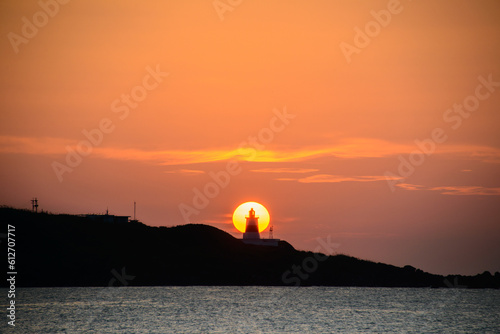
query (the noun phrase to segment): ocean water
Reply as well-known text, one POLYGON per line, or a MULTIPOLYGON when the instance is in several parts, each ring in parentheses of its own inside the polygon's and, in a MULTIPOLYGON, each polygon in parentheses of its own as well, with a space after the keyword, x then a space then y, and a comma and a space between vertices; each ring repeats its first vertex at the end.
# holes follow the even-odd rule
POLYGON ((3 317, 0 324, 0 333, 233 333, 331 333, 356 332, 463 333, 500 333, 500 290, 361 288, 327 287, 205 287, 126 287, 104 288, 32 288, 18 289, 16 299, 16 319, 14 328, 7 325, 6 309, 7 305, 7 289, 0 289, 3 297, 1 305, 3 317))

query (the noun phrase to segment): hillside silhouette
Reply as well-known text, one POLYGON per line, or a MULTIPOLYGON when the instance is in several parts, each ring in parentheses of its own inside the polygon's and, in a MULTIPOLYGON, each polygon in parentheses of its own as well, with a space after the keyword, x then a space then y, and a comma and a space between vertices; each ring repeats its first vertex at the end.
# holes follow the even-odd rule
MULTIPOLYGON (((400 267, 362 260, 344 255, 325 256, 321 254, 296 250, 287 242, 281 240, 278 247, 247 245, 225 232, 211 226, 196 224, 183 225, 172 227, 151 227, 139 222, 117 223, 97 222, 82 216, 60 214, 34 213, 30 211, 3 207, 0 211, 1 233, 5 233, 8 223, 15 226, 17 279, 16 285, 20 287, 108 286, 217 285, 258 285, 281 286, 293 285, 399 287, 445 287, 500 288, 500 272, 492 275, 488 272, 474 276, 445 276, 430 274, 410 266, 400 267)), ((4 237, 0 245, 3 254, 7 253, 7 243, 4 237)))

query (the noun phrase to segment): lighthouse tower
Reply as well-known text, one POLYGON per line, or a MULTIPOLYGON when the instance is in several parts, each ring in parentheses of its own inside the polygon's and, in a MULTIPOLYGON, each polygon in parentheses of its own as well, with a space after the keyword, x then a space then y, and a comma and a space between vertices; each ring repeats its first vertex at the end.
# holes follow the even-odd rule
POLYGON ((246 218, 246 227, 245 232, 243 235, 243 240, 256 240, 260 239, 260 236, 258 226, 258 219, 260 218, 255 216, 255 212, 253 208, 249 211, 249 216, 244 218, 246 218))

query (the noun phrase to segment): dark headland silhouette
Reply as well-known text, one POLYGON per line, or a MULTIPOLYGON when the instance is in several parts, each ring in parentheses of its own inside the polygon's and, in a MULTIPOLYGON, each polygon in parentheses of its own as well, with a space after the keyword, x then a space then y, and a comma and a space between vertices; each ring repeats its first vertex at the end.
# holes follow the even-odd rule
MULTIPOLYGON (((7 243, 5 237, 8 223, 15 226, 17 287, 112 286, 212 285, 325 286, 406 287, 445 287, 500 288, 500 273, 491 274, 487 272, 473 276, 450 275, 444 276, 427 273, 410 266, 401 267, 362 260, 344 255, 326 256, 322 254, 295 250, 288 242, 280 241, 277 247, 262 246, 245 244, 231 235, 212 226, 191 224, 172 227, 151 227, 136 221, 121 223, 102 221, 74 215, 39 213, 5 207, 0 207, 1 232, 0 245, 2 254, 7 254, 7 243)), ((2 286, 6 286, 6 279, 2 279, 2 286)))

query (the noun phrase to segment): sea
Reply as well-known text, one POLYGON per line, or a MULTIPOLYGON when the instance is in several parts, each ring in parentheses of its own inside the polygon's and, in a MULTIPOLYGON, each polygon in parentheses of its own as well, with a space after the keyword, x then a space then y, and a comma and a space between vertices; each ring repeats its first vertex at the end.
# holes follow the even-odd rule
POLYGON ((500 333, 500 290, 484 289, 478 290, 466 289, 323 287, 236 287, 190 286, 186 287, 119 287, 97 288, 17 288, 15 302, 15 327, 9 325, 7 315, 7 288, 0 289, 2 314, 0 329, 1 333, 173 333, 500 333))

